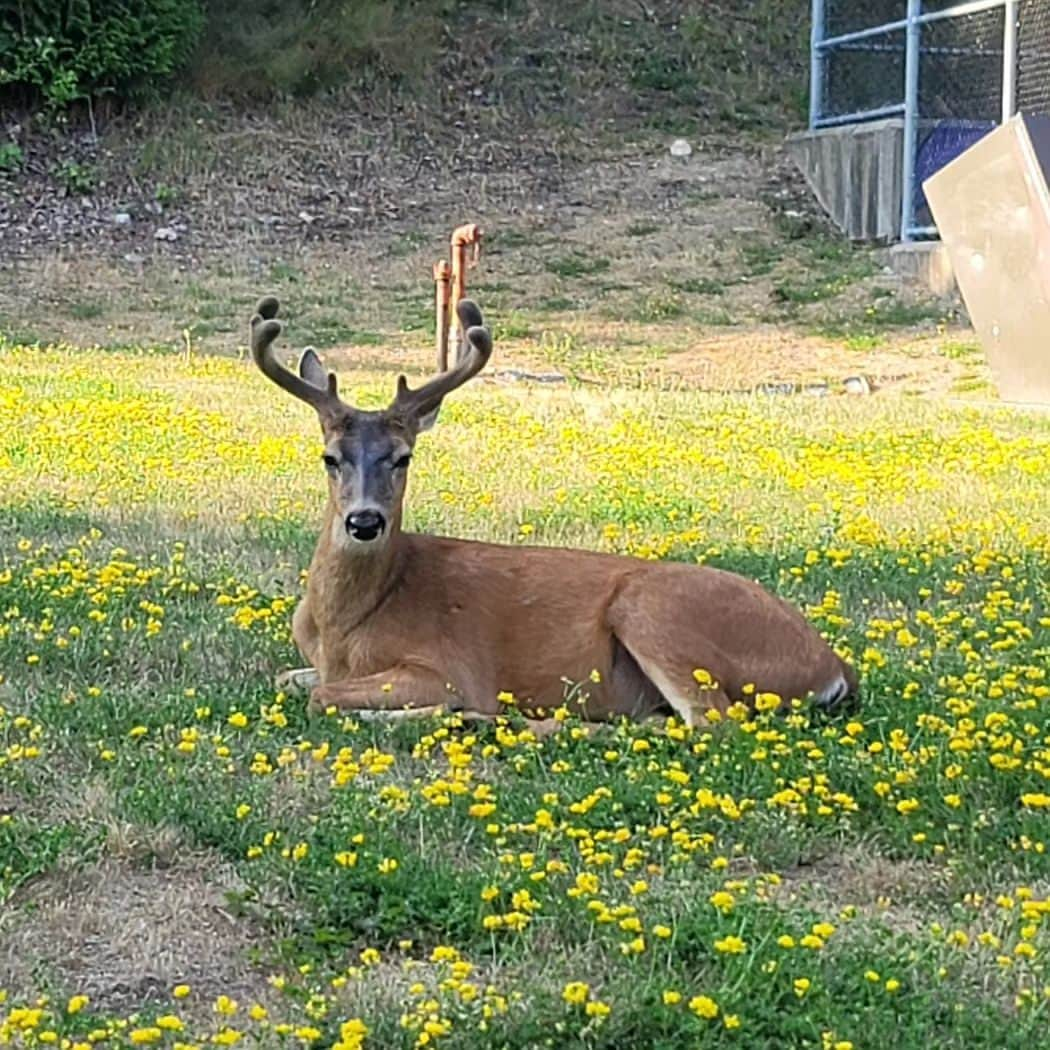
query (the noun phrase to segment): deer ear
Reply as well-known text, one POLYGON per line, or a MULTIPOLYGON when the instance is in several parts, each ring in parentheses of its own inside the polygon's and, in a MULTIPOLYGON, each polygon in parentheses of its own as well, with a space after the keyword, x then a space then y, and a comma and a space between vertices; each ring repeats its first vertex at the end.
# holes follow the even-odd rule
POLYGON ((318 388, 325 389, 328 384, 328 374, 315 351, 309 347, 302 351, 299 363, 299 374, 305 381, 318 388))

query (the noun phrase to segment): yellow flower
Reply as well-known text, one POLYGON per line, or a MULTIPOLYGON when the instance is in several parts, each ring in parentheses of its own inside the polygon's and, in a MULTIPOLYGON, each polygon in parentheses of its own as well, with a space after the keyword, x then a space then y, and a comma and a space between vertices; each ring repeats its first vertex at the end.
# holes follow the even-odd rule
POLYGON ((572 1005, 579 1005, 587 1001, 590 993, 590 988, 587 983, 577 981, 566 984, 563 990, 562 996, 565 1001, 572 1005))
POLYGON ((716 1002, 711 998, 705 995, 699 995, 691 998, 688 1004, 690 1010, 698 1016, 704 1019, 711 1020, 718 1016, 719 1008, 716 1002))
POLYGON ((739 937, 734 935, 730 935, 714 942, 714 946, 717 951, 728 954, 741 954, 746 951, 747 946, 745 941, 739 937))
POLYGON ((709 897, 709 903, 722 912, 727 913, 731 911, 735 904, 735 897, 730 893, 722 890, 714 893, 709 897))

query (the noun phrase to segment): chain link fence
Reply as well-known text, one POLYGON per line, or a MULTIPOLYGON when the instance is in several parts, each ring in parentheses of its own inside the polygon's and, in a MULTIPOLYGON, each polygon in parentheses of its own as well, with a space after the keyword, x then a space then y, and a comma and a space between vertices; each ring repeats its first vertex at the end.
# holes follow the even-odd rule
POLYGON ((911 0, 814 0, 814 39, 811 126, 823 127, 889 118, 902 120, 905 131, 903 234, 932 234, 932 222, 920 184, 1014 111, 1050 114, 1050 0, 911 0), (909 26, 913 35, 913 80, 909 80, 909 26), (1014 32, 1008 32, 1008 18, 1015 17, 1014 32), (1012 83, 1014 98, 1004 98, 1012 83))
POLYGON ((1021 112, 1038 112, 1050 114, 1050 3, 1045 0, 1025 0, 1019 12, 1017 106, 1021 112))

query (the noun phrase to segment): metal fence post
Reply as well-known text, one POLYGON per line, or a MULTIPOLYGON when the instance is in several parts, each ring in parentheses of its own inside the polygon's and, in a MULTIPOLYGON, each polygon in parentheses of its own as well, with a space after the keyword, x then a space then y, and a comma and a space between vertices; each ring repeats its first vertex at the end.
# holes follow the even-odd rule
POLYGON ((1014 114, 1016 107, 1017 65, 1019 5, 1018 0, 1007 0, 1004 4, 1004 26, 1002 88, 1002 123, 1008 121, 1014 114))
POLYGON ((825 36, 826 20, 825 0, 812 0, 811 51, 809 114, 809 126, 812 131, 823 115, 824 103, 825 69, 825 57, 822 45, 825 36))
POLYGON ((906 242, 912 240, 912 230, 914 226, 914 190, 915 166, 918 132, 918 111, 919 91, 922 0, 908 0, 906 33, 904 118, 902 152, 901 240, 906 242))

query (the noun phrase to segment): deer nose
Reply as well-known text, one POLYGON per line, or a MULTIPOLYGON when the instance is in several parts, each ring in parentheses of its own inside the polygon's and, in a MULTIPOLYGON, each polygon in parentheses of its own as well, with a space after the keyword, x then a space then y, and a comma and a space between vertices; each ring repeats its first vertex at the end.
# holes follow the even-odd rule
POLYGON ((385 528, 386 523, 382 514, 375 510, 367 509, 348 513, 345 524, 347 531, 353 538, 363 542, 375 540, 385 528))

